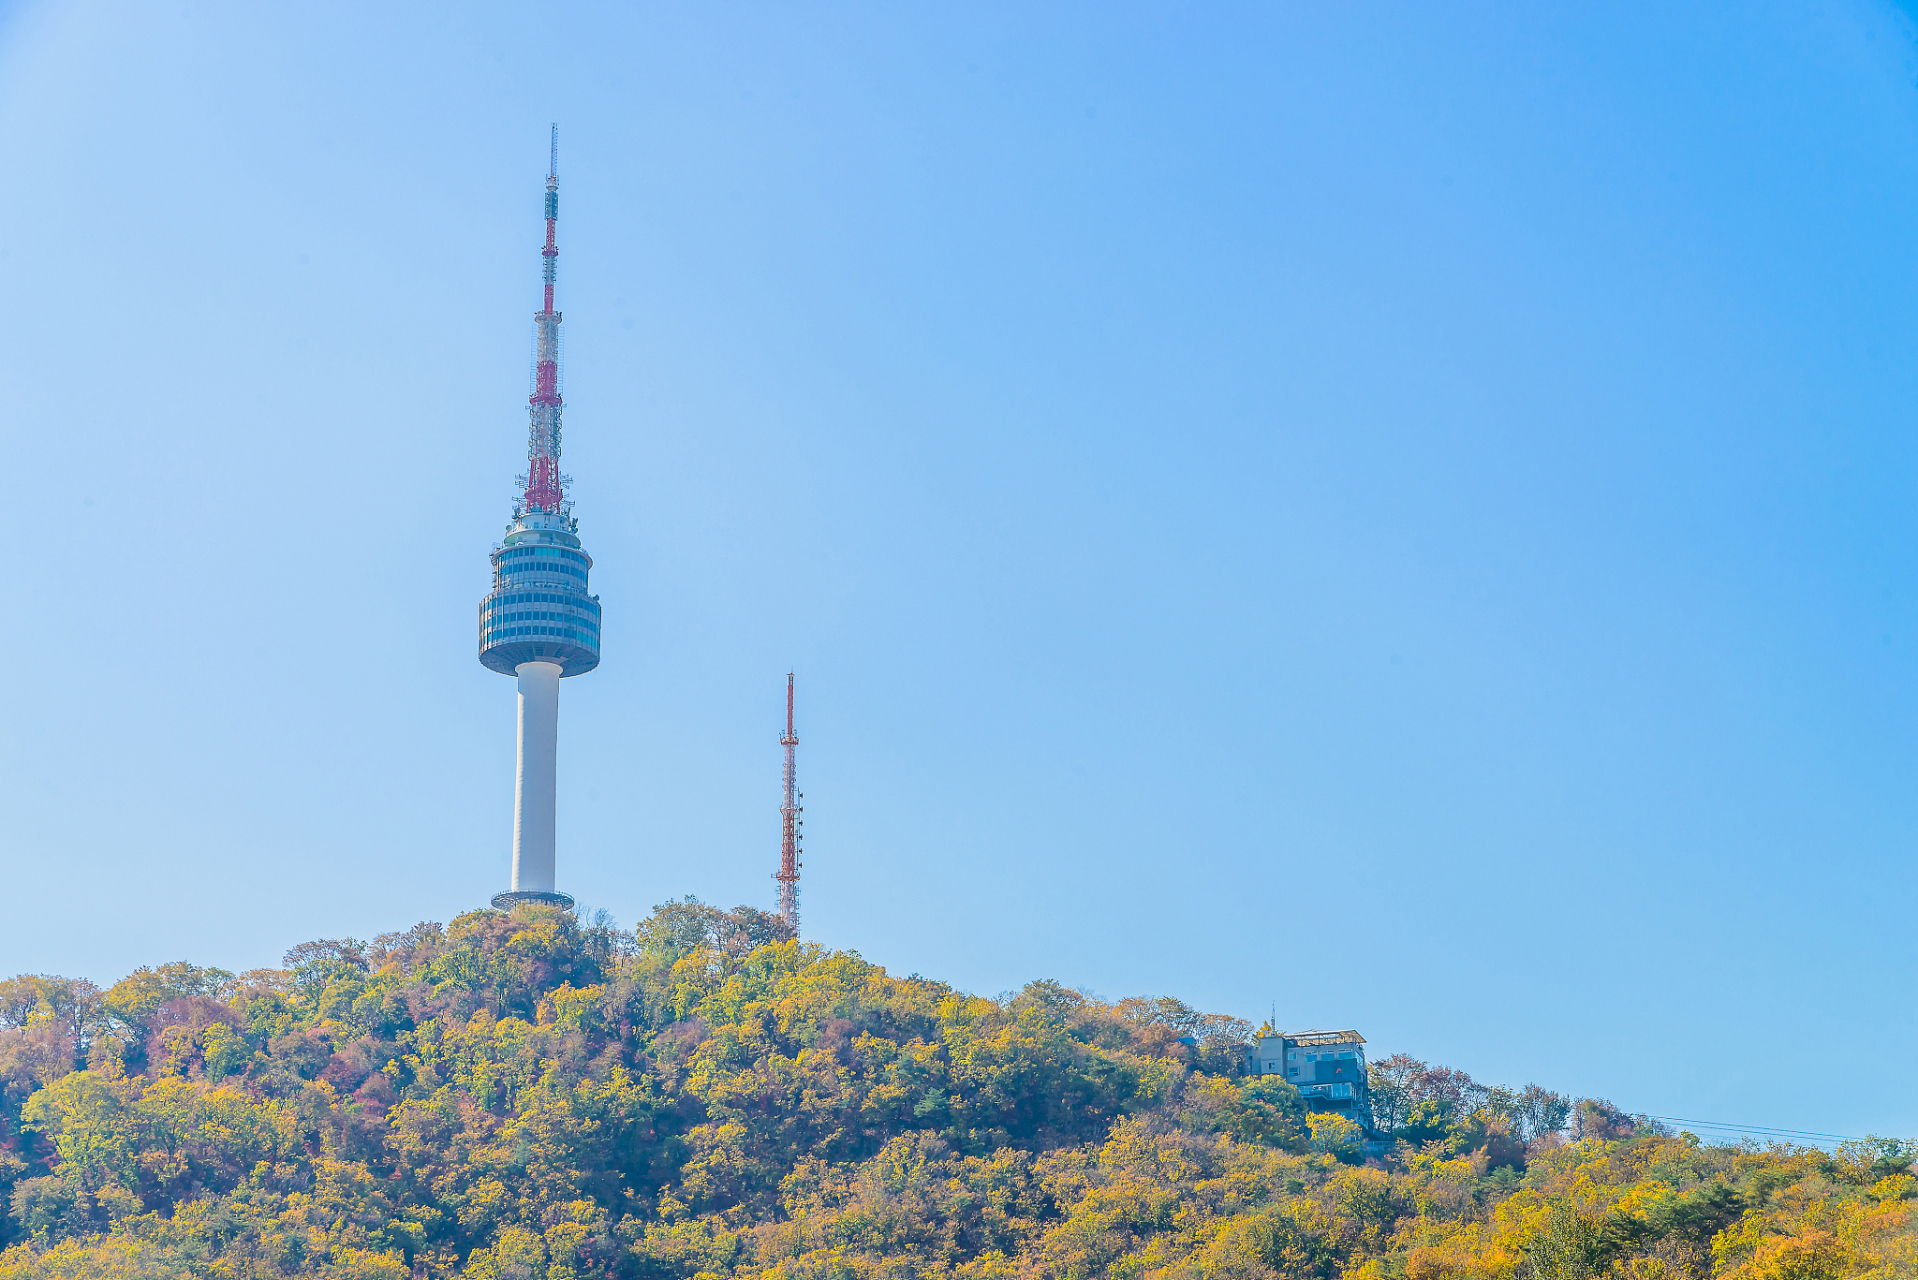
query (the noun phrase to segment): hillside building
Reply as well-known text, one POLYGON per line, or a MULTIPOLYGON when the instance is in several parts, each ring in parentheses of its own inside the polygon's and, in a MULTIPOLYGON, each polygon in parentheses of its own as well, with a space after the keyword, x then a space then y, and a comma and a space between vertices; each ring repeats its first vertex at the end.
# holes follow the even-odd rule
POLYGON ((1276 1075, 1297 1087, 1310 1110, 1338 1112, 1354 1120, 1368 1137, 1373 1131, 1364 1048, 1365 1038, 1354 1030, 1315 1030, 1262 1036, 1248 1050, 1248 1068, 1251 1074, 1276 1075))

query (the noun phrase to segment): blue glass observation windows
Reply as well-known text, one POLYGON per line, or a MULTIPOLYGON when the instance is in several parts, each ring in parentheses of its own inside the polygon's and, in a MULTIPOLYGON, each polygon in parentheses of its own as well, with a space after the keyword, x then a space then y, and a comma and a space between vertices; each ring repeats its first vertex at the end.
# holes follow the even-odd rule
POLYGON ((520 562, 500 565, 501 574, 514 574, 534 571, 570 575, 584 580, 587 576, 585 569, 572 565, 550 562, 520 562))
POLYGON ((537 621, 566 622, 581 626, 597 629, 597 621, 592 618, 553 611, 533 610, 525 611, 497 612, 491 615, 494 623, 537 621))
POLYGON ((598 638, 589 632, 561 627, 536 625, 496 627, 487 631, 486 636, 489 641, 493 641, 523 636, 532 637, 549 637, 570 640, 581 644, 596 645, 598 638))
POLYGON ((598 612, 598 605, 588 597, 578 595, 530 592, 523 592, 515 595, 497 597, 496 604, 517 605, 536 603, 561 604, 570 604, 580 609, 592 612, 598 612))
POLYGON ((499 553, 500 561, 543 560, 564 560, 583 565, 588 563, 587 557, 581 552, 563 548, 538 546, 507 548, 499 553))
POLYGON ((588 558, 582 553, 563 548, 537 546, 508 548, 497 554, 496 563, 501 574, 515 574, 537 572, 556 573, 584 580, 587 576, 588 558))

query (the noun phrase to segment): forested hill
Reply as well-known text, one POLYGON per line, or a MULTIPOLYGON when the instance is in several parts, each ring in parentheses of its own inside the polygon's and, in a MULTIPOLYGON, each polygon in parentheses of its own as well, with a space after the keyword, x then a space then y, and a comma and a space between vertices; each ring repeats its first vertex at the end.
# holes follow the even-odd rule
POLYGON ((1918 1276, 1911 1147, 1874 1139, 1838 1150, 1703 1147, 1600 1102, 1481 1086, 1463 1074, 1396 1055, 1372 1066, 1378 1118, 1393 1140, 1362 1147, 1350 1122, 1308 1114, 1291 1085, 1242 1075, 1247 1024, 1164 999, 1103 1002, 1049 981, 993 1001, 792 940, 777 919, 745 908, 725 913, 689 900, 663 907, 633 933, 544 908, 479 912, 372 941, 307 942, 287 953, 287 969, 234 974, 178 963, 139 971, 103 992, 83 982, 28 975, 0 985, 0 1280, 98 1276, 461 1276, 481 1280, 972 1277, 1441 1280, 1446 1277, 1816 1280, 1918 1276))

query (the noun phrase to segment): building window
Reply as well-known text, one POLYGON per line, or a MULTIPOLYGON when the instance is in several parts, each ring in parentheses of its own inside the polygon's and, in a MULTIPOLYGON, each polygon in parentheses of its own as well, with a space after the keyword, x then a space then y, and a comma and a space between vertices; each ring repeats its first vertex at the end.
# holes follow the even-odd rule
POLYGON ((1289 1069, 1289 1074, 1295 1076, 1299 1074, 1299 1069, 1295 1067, 1289 1069))

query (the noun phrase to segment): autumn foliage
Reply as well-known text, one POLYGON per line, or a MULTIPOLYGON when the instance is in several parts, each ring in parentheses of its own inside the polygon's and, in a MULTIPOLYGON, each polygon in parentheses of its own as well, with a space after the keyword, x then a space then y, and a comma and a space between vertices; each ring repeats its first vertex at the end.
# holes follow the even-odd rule
POLYGON ((706 1280, 879 1280, 890 1277, 1447 1280, 1451 1277, 1540 1280, 1827 1280, 1918 1275, 1912 1148, 1877 1139, 1838 1150, 1702 1146, 1601 1101, 1490 1087, 1400 1054, 1373 1064, 1379 1141, 1339 1116, 1310 1113, 1289 1084, 1242 1074, 1247 1024, 1166 999, 1105 1002, 1048 981, 994 1001, 794 941, 776 917, 686 901, 664 906, 634 932, 546 908, 479 912, 374 940, 308 942, 288 952, 285 969, 234 974, 177 963, 140 971, 102 992, 83 982, 29 975, 0 984, 0 1280, 125 1276, 706 1280))

